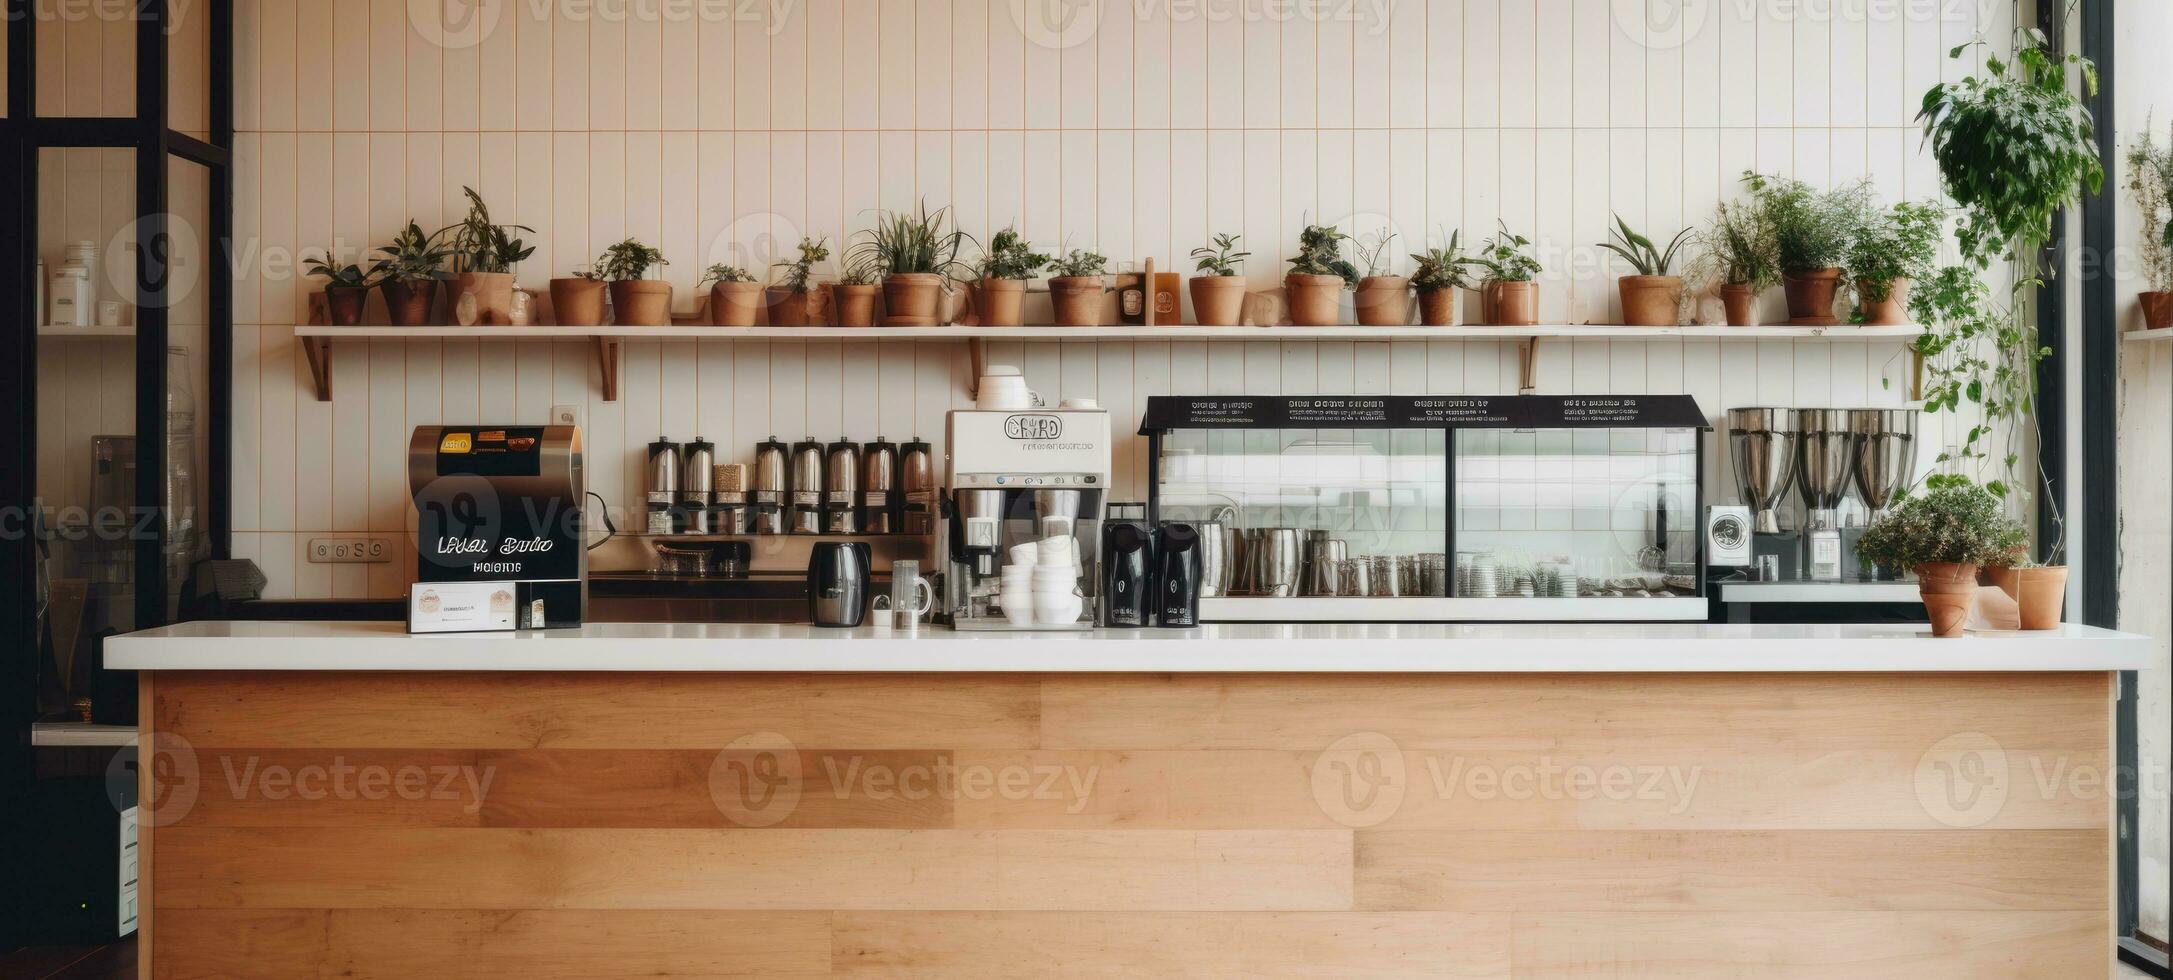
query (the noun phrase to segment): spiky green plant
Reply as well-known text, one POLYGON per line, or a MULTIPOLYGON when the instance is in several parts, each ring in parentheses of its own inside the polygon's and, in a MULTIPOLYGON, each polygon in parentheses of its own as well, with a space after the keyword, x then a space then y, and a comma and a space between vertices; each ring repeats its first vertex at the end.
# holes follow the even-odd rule
POLYGON ((1670 276, 1679 249, 1691 232, 1688 228, 1679 231, 1670 241, 1664 250, 1658 248, 1653 240, 1633 230, 1618 213, 1613 215, 1616 226, 1610 230, 1610 242, 1599 243, 1599 247, 1613 252, 1629 263, 1639 276, 1670 276))
POLYGON ((877 221, 848 248, 848 257, 853 265, 878 270, 881 275, 932 274, 954 281, 970 276, 971 268, 958 259, 963 247, 970 237, 952 225, 950 209, 946 207, 930 211, 924 199, 914 212, 877 212, 877 221))

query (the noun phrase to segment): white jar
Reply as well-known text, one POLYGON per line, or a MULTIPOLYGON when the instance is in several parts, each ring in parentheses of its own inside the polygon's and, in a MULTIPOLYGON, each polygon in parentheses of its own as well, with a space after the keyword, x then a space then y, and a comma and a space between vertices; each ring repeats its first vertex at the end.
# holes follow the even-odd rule
POLYGON ((67 264, 53 271, 50 278, 48 293, 49 310, 46 322, 57 327, 88 327, 93 323, 95 299, 90 270, 82 265, 67 264))
POLYGON ((94 299, 100 266, 100 247, 92 240, 78 240, 66 246, 61 265, 72 265, 84 268, 93 288, 94 299))

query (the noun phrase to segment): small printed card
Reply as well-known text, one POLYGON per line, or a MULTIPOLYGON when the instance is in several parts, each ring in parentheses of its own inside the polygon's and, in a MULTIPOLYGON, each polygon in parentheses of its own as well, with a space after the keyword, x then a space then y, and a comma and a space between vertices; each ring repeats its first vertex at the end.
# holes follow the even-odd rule
POLYGON ((516 582, 458 582, 414 583, 410 590, 409 633, 512 630, 516 628, 516 582))

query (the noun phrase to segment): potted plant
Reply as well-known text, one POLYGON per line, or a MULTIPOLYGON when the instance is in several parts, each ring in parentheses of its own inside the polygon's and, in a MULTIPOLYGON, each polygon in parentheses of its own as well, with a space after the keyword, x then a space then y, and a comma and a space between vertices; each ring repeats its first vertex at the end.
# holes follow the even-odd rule
POLYGON ((1849 278, 1853 283, 1858 298, 1855 320, 1869 325, 1901 325, 1909 323, 1908 300, 1911 284, 1930 275, 1936 263, 1943 232, 1944 210, 1936 205, 1904 202, 1866 216, 1854 233, 1846 260, 1849 278))
POLYGON ((593 275, 607 283, 616 325, 669 326, 672 301, 672 286, 668 282, 645 278, 652 269, 669 264, 659 249, 629 238, 608 247, 595 261, 593 275))
POLYGON ((840 327, 870 327, 874 325, 876 301, 882 290, 880 285, 881 273, 879 269, 861 264, 849 265, 838 282, 830 287, 831 295, 832 325, 840 327))
POLYGON ((973 289, 974 308, 981 324, 989 326, 1019 326, 1022 322, 1023 298, 1027 281, 1032 279, 1051 262, 1051 256, 1033 251, 1029 242, 1013 228, 1008 227, 993 236, 978 269, 979 274, 973 289))
POLYGON ((548 283, 556 322, 562 325, 598 326, 604 324, 606 303, 606 284, 599 271, 591 267, 577 270, 572 276, 551 278, 548 283))
POLYGON ((2126 155, 2130 190, 2133 194, 2144 225, 2140 254, 2150 288, 2139 295, 2147 329, 2173 328, 2173 138, 2164 146, 2157 145, 2149 135, 2150 125, 2146 122, 2142 139, 2126 155))
POLYGON ((437 244, 433 236, 425 235, 414 221, 410 221, 388 244, 376 248, 379 256, 373 264, 370 275, 377 281, 384 298, 390 322, 397 326, 421 326, 429 324, 437 295, 438 277, 448 250, 437 244))
POLYGON ((1188 283, 1196 322, 1203 325, 1237 325, 1241 320, 1247 282, 1239 270, 1249 251, 1237 251, 1240 235, 1216 234, 1212 245, 1195 248, 1190 254, 1196 261, 1196 275, 1188 283))
POLYGON ((334 326, 355 326, 361 323, 369 292, 373 285, 370 276, 354 264, 335 264, 328 253, 305 260, 309 275, 324 278, 328 324, 334 326))
POLYGON ((1831 325, 1840 322, 1833 312, 1850 243, 1871 195, 1868 180, 1823 192, 1800 180, 1746 172, 1743 179, 1774 236, 1776 257, 1788 303, 1790 323, 1806 325, 1831 325))
POLYGON ((469 211, 464 221, 439 230, 438 237, 451 232, 448 248, 453 262, 456 319, 466 325, 510 325, 515 266, 532 254, 535 248, 512 236, 513 231, 534 233, 533 229, 522 225, 500 225, 493 222, 487 207, 476 191, 464 185, 463 190, 469 202, 469 211))
POLYGON ((1341 291, 1357 284, 1359 276, 1355 266, 1341 256, 1342 243, 1350 238, 1333 227, 1308 224, 1300 234, 1298 254, 1289 260, 1291 267, 1285 278, 1285 290, 1291 323, 1303 326, 1325 326, 1337 324, 1341 291))
POLYGON ((719 263, 708 267, 697 282, 697 288, 704 284, 711 285, 708 300, 711 325, 746 327, 755 325, 764 287, 754 275, 736 266, 719 263))
POLYGON ((772 267, 786 269, 783 280, 766 289, 764 300, 769 313, 769 324, 780 326, 804 326, 813 322, 809 301, 810 285, 814 265, 828 259, 830 255, 826 238, 811 238, 803 237, 797 245, 798 257, 790 261, 774 263, 772 267))
POLYGON ((916 212, 880 212, 876 224, 848 249, 855 265, 880 272, 885 306, 885 323, 896 326, 930 326, 939 324, 942 300, 948 285, 966 269, 957 257, 968 236, 951 226, 948 207, 930 211, 923 200, 916 212))
POLYGON ((1367 326, 1400 326, 1408 323, 1410 314, 1410 282, 1408 278, 1389 274, 1388 261, 1384 258, 1387 246, 1396 235, 1385 233, 1369 243, 1354 240, 1353 249, 1365 269, 1354 296, 1354 310, 1359 324, 1367 326))
POLYGON ((1538 323, 1538 302, 1535 278, 1543 268, 1529 252, 1531 241, 1510 232, 1504 223, 1497 234, 1486 241, 1471 262, 1487 271, 1480 286, 1482 318, 1488 325, 1530 326, 1538 323))
POLYGON ((1455 300, 1458 291, 1471 285, 1467 269, 1475 260, 1461 252, 1459 231, 1450 234, 1445 247, 1435 247, 1409 256, 1417 265, 1411 281, 1417 293, 1421 323, 1430 326, 1447 326, 1455 324, 1455 300))
POLYGON ((1099 323, 1102 310, 1108 259, 1095 252, 1074 248, 1068 254, 1051 262, 1051 276, 1048 281, 1053 304, 1056 324, 1060 326, 1094 326, 1099 323))
POLYGON ((1907 496, 1864 531, 1858 543, 1858 554, 1865 560, 1915 573, 1935 637, 1960 636, 1974 605, 1980 568, 2010 566, 2026 545, 2027 535, 2020 523, 2004 514, 1999 497, 1963 477, 1933 477, 1922 494, 1907 496))
POLYGON ((1726 323, 1731 326, 1753 326, 1757 296, 1780 281, 1774 234, 1761 207, 1724 203, 1718 205, 1712 218, 1697 238, 1698 253, 1689 266, 1693 292, 1700 295, 1717 290, 1724 306, 1726 323))
POLYGON ((1618 289, 1624 324, 1634 326, 1673 326, 1678 323, 1683 289, 1682 279, 1672 273, 1676 256, 1690 229, 1679 230, 1664 250, 1658 248, 1653 240, 1634 231, 1619 214, 1614 214, 1615 226, 1610 232, 1610 240, 1598 246, 1613 252, 1631 265, 1637 274, 1618 277, 1618 289))

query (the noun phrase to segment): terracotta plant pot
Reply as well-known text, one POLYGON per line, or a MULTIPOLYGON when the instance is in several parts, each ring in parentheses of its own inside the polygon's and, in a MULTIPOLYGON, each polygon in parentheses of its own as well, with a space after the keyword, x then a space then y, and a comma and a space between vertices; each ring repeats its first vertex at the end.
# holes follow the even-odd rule
POLYGON ((1300 326, 1329 326, 1338 324, 1340 296, 1346 285, 1346 281, 1337 275, 1287 274, 1284 283, 1288 313, 1292 324, 1300 326))
POLYGON ((506 326, 512 323, 511 311, 514 276, 509 273, 469 273, 456 274, 451 297, 456 311, 462 295, 473 295, 475 306, 473 325, 506 326))
POLYGON ((834 286, 830 284, 820 284, 813 287, 805 294, 806 310, 806 323, 811 326, 835 326, 833 314, 833 298, 834 286))
POLYGON ((1242 276, 1195 276, 1188 283, 1193 304, 1195 322, 1202 325, 1236 325, 1241 322, 1246 291, 1246 279, 1242 276))
POLYGON ((1918 565, 1912 570, 1917 577, 1921 591, 1950 593, 1974 588, 1978 585, 1979 567, 1973 564, 1935 562, 1918 565))
POLYGON ((839 327, 870 327, 874 325, 876 300, 881 292, 881 287, 874 284, 839 284, 834 287, 832 292, 833 314, 832 324, 839 327))
POLYGON ((1530 281, 1488 281, 1481 285, 1482 310, 1487 325, 1506 326, 1530 326, 1538 323, 1537 283, 1530 281))
POLYGON ((1618 289, 1625 325, 1637 326, 1665 327, 1678 325, 1683 280, 1675 276, 1652 276, 1636 275, 1618 277, 1618 289))
POLYGON ((1989 569, 1985 574, 1988 581, 2014 600, 2019 608, 2021 630, 2047 630, 2059 627, 2063 611, 2068 569, 2065 565, 2033 567, 1989 569))
POLYGON ((811 322, 808 314, 809 296, 808 291, 779 287, 765 289, 764 298, 769 324, 773 326, 806 326, 811 322))
POLYGON ((755 325, 764 290, 762 284, 754 282, 716 282, 711 285, 708 302, 710 324, 720 326, 747 327, 755 325))
POLYGON ((1399 276, 1368 276, 1361 280, 1354 298, 1354 306, 1358 323, 1367 326, 1399 326, 1408 324, 1410 317, 1410 298, 1409 279, 1399 276))
POLYGON ((882 283, 886 325, 911 326, 926 326, 939 324, 944 281, 943 276, 927 273, 902 273, 887 276, 882 283))
POLYGON ((1721 285, 1719 292, 1725 310, 1726 322, 1728 326, 1750 326, 1755 324, 1755 310, 1757 291, 1749 283, 1721 285))
POLYGON ((975 283, 973 294, 975 311, 981 325, 992 326, 1022 326, 1023 299, 1026 283, 1022 280, 985 278, 975 283))
POLYGON ((605 286, 603 282, 582 277, 566 277, 550 279, 549 286, 556 322, 561 325, 595 326, 603 324, 605 316, 605 286))
POLYGON ((334 326, 355 326, 361 323, 371 286, 326 286, 325 291, 328 324, 334 326))
POLYGON ((614 323, 623 326, 662 326, 670 324, 672 285, 662 280, 621 280, 609 283, 608 287, 614 311, 614 323))
POLYGON ((1805 270, 1792 274, 1784 272, 1783 281, 1791 325, 1832 325, 1839 322, 1833 313, 1834 303, 1840 282, 1841 270, 1836 268, 1805 270))
POLYGON ((432 279, 413 280, 388 280, 380 284, 390 323, 396 326, 419 326, 430 325, 439 281, 432 279))
POLYGON ((1054 319, 1058 326, 1098 326, 1101 317, 1105 287, 1103 278, 1098 276, 1080 276, 1076 277, 1051 277, 1048 282, 1054 309, 1054 319))
POLYGON ((2164 329, 2173 326, 2173 291, 2140 292, 2139 299, 2143 310, 2146 329, 2164 329))
POLYGON ((1457 290, 1452 287, 1422 291, 1417 295, 1420 321, 1424 326, 1447 326, 1454 325, 1457 290))
POLYGON ((1977 588, 1973 585, 1967 589, 1954 592, 1928 592, 1920 590, 1920 597, 1925 605, 1933 636, 1940 638, 1951 638, 1963 635, 1971 613, 1977 600, 1977 588))
POLYGON ((1891 326, 1908 324, 1910 320, 1907 304, 1912 283, 1908 278, 1899 278, 1886 283, 1886 298, 1882 301, 1874 301, 1870 299, 1876 284, 1868 281, 1858 282, 1859 308, 1865 325, 1891 326))

